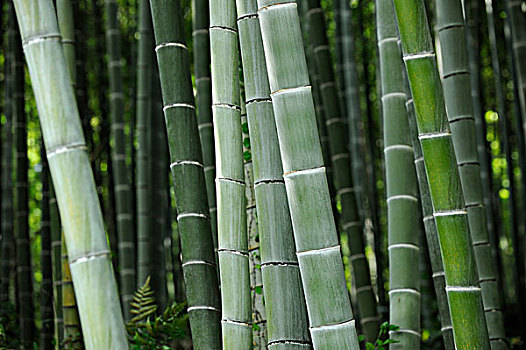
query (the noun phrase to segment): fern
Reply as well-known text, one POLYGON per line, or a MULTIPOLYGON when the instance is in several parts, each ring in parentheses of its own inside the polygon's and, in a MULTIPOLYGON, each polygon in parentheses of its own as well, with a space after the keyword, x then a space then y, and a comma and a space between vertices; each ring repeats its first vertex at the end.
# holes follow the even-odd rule
POLYGON ((157 311, 158 307, 155 303, 154 292, 150 287, 150 276, 148 276, 144 284, 135 292, 134 297, 134 301, 129 304, 133 307, 130 312, 136 316, 132 318, 131 323, 139 323, 144 322, 152 315, 157 311))

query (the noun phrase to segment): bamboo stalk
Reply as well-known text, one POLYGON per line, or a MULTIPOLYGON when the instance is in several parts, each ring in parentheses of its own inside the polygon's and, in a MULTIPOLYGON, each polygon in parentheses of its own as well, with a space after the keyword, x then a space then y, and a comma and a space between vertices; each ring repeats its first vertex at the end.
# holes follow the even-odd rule
POLYGON ((307 329, 307 317, 294 243, 289 209, 287 203, 278 139, 272 106, 263 46, 256 1, 252 0, 237 0, 237 15, 245 88, 248 129, 250 133, 250 155, 253 162, 252 170, 254 186, 255 204, 258 214, 257 218, 259 243, 259 260, 265 301, 264 305, 267 317, 268 349, 307 349, 311 347, 307 329))
POLYGON ((472 248, 467 217, 451 134, 447 118, 441 85, 423 1, 419 0, 394 0, 395 9, 402 45, 402 50, 412 92, 417 120, 419 138, 421 143, 437 229, 445 271, 446 288, 450 309, 456 349, 489 349, 489 339, 482 304, 481 289, 478 283, 477 270, 472 248))
POLYGON ((388 216, 389 290, 389 323, 399 326, 399 330, 390 333, 390 338, 399 342, 390 345, 390 349, 419 349, 421 340, 420 327, 420 306, 421 298, 418 260, 419 256, 419 224, 420 216, 416 174, 407 113, 405 106, 406 96, 404 89, 404 69, 399 46, 392 0, 376 0, 377 18, 377 30, 382 88, 381 96, 384 126, 384 149, 386 169, 386 196, 388 216))
POLYGON ((124 106, 124 95, 122 77, 121 35, 117 16, 118 6, 116 0, 105 0, 106 22, 106 40, 108 56, 108 67, 110 88, 109 93, 109 108, 111 124, 111 137, 112 141, 111 158, 113 173, 113 181, 115 196, 115 204, 117 227, 118 243, 120 294, 125 320, 130 320, 130 303, 133 299, 133 295, 136 287, 135 254, 135 238, 132 190, 130 182, 130 171, 126 163, 126 145, 129 141, 125 135, 124 106))
POLYGON ((71 273, 68 261, 68 254, 64 235, 62 235, 62 245, 61 249, 62 267, 62 281, 61 285, 62 299, 63 332, 63 345, 65 349, 84 349, 81 332, 81 328, 79 320, 79 317, 71 273))
POLYGON ((156 50, 163 96, 164 109, 169 146, 171 167, 178 213, 177 218, 182 254, 182 263, 194 349, 221 349, 220 312, 219 292, 211 226, 206 195, 205 173, 202 158, 190 73, 188 52, 186 47, 182 11, 177 1, 151 0, 156 46, 156 50))
POLYGON ((444 99, 451 130, 453 144, 466 206, 471 237, 479 278, 479 282, 482 289, 482 298, 492 349, 509 348, 506 342, 502 310, 500 301, 501 297, 498 287, 496 270, 487 228, 480 171, 480 165, 478 156, 473 113, 466 41, 462 5, 460 0, 444 0, 436 3, 438 36, 441 44, 441 54, 443 65, 442 73, 444 90, 444 99))
POLYGON ((376 299, 371 283, 368 263, 364 253, 363 228, 362 222, 358 213, 351 168, 350 154, 347 148, 347 138, 345 122, 339 107, 339 102, 330 55, 325 26, 325 21, 319 0, 307 0, 308 36, 313 45, 314 65, 318 74, 321 99, 325 108, 325 121, 327 128, 332 167, 334 171, 333 178, 335 190, 341 204, 341 225, 348 239, 351 257, 353 276, 355 282, 360 324, 367 340, 372 342, 376 339, 379 321, 377 311, 376 299))
POLYGON ((50 211, 50 226, 51 246, 53 278, 53 305, 55 316, 55 337, 57 344, 61 344, 63 342, 64 332, 62 306, 62 272, 61 249, 61 231, 60 216, 53 184, 52 181, 50 171, 48 166, 47 174, 50 184, 50 197, 49 201, 50 211))
POLYGON ((79 309, 84 337, 87 349, 99 349, 109 347, 113 349, 127 349, 127 344, 117 290, 109 254, 102 218, 87 154, 78 112, 67 69, 66 61, 60 41, 60 36, 53 5, 50 0, 16 0, 15 5, 20 27, 27 61, 39 112, 47 152, 47 156, 55 187, 69 253, 69 261, 79 309))
MULTIPOLYGON (((508 17, 509 15, 512 43, 512 48, 517 79, 514 83, 517 87, 518 96, 515 96, 519 99, 520 105, 520 113, 523 119, 526 118, 526 63, 524 59, 526 55, 526 19, 524 13, 522 1, 512 0, 507 0, 506 3, 508 17)), ((526 135, 526 121, 522 130, 526 135)))
POLYGON ((258 0, 260 23, 274 112, 275 116, 285 181, 302 281, 310 323, 310 330, 314 348, 351 349, 359 348, 353 316, 346 288, 338 237, 332 211, 328 186, 316 124, 315 113, 302 40, 296 3, 273 0, 258 0))

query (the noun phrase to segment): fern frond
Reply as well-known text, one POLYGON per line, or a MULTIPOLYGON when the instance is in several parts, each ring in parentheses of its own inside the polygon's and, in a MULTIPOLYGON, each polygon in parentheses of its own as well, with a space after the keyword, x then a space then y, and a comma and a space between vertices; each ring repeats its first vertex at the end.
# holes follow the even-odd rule
POLYGON ((154 292, 150 286, 150 276, 148 276, 145 282, 134 294, 134 300, 130 304, 132 308, 130 311, 133 315, 137 315, 129 322, 132 324, 143 322, 150 316, 156 313, 158 307, 155 303, 154 292))

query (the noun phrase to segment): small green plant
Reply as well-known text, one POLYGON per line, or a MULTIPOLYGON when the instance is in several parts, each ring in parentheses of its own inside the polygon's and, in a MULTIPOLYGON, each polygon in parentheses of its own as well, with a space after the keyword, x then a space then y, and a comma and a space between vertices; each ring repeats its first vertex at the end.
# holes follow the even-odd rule
POLYGON ((156 350, 161 349, 171 349, 174 342, 187 337, 187 333, 188 314, 184 312, 187 303, 175 303, 170 306, 160 315, 156 316, 158 305, 155 303, 154 292, 150 287, 150 277, 148 277, 143 285, 135 292, 134 301, 130 304, 132 307, 131 313, 135 315, 130 322, 126 325, 131 350, 148 349, 156 350))
POLYGON ((14 349, 19 347, 19 339, 18 318, 15 307, 11 302, 7 302, 0 306, 0 349, 14 349))
MULTIPOLYGON (((399 341, 393 339, 389 339, 389 331, 395 331, 400 330, 398 326, 390 324, 386 321, 381 324, 377 338, 374 344, 370 342, 366 342, 366 350, 386 350, 388 345, 394 343, 398 343, 399 341)), ((360 343, 364 340, 364 336, 360 334, 359 339, 360 343)))

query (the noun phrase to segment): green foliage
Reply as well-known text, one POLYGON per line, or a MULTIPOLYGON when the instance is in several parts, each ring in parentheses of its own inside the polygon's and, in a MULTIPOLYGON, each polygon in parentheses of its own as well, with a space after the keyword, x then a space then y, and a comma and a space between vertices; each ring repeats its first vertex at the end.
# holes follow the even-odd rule
POLYGON ((7 302, 0 306, 1 311, 0 316, 0 349, 14 349, 18 348, 20 344, 19 342, 18 317, 16 310, 14 306, 11 302, 7 302))
MULTIPOLYGON (((393 339, 389 339, 389 331, 395 331, 400 330, 398 326, 390 324, 386 321, 381 324, 377 338, 374 344, 370 342, 366 342, 366 350, 386 350, 389 344, 398 343, 398 341, 393 339)), ((364 341, 365 336, 360 334, 358 338, 360 342, 364 341)))
POLYGON ((187 337, 187 333, 188 314, 182 311, 186 308, 186 303, 175 303, 170 306, 159 316, 154 316, 159 306, 155 304, 154 292, 150 286, 150 277, 148 277, 143 285, 135 293, 133 302, 129 304, 132 306, 131 313, 136 315, 126 326, 128 334, 128 338, 131 350, 148 349, 171 349, 174 342, 187 337))

